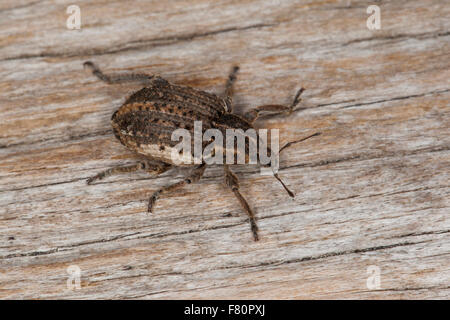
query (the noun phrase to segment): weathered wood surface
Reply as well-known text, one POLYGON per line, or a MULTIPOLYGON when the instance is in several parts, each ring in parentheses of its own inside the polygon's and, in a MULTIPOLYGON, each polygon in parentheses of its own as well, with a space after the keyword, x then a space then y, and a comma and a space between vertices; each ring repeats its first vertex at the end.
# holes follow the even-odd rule
POLYGON ((133 1, 75 1, 81 8, 82 30, 66 29, 66 7, 74 1, 9 1, 0 4, 0 298, 93 298, 223 298, 279 299, 328 298, 450 298, 450 108, 450 7, 442 0, 374 2, 381 7, 381 30, 371 31, 366 26, 368 1, 133 1), (241 179, 242 190, 257 213, 261 240, 253 243, 246 216, 233 196, 222 184, 222 168, 209 167, 203 180, 159 200, 154 215, 146 215, 147 198, 157 188, 180 179, 181 173, 171 172, 156 178, 140 173, 112 177, 89 187, 84 179, 119 163, 134 163, 136 157, 116 141, 110 129, 110 115, 140 84, 106 85, 81 68, 85 60, 96 61, 105 71, 158 73, 173 82, 220 93, 230 67, 235 63, 240 64, 235 100, 239 111, 267 103, 289 103, 298 86, 305 86, 303 105, 306 109, 291 116, 259 120, 258 127, 280 128, 281 143, 321 130, 322 135, 290 149, 281 157, 281 175, 298 196, 292 201, 271 176, 262 176, 256 167, 243 166, 236 169, 241 179), (67 268, 73 264, 81 268, 81 290, 67 289, 67 268), (380 289, 370 290, 366 285, 368 266, 380 268, 380 289))

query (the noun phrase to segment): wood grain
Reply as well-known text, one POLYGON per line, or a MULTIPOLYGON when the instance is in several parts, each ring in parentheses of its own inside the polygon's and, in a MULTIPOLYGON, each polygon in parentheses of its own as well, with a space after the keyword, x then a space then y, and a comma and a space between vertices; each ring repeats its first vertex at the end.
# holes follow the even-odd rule
POLYGON ((0 10, 0 299, 131 299, 345 299, 450 299, 450 7, 440 0, 354 1, 132 1, 75 1, 81 9, 82 30, 66 29, 67 7, 74 1, 1 1, 0 10), (230 66, 240 64, 235 101, 240 112, 262 104, 289 103, 299 86, 304 86, 303 111, 290 116, 259 120, 258 127, 280 128, 281 143, 318 131, 324 134, 287 150, 282 156, 280 174, 297 194, 292 201, 271 176, 263 176, 255 166, 236 166, 243 192, 257 213, 261 241, 253 243, 246 217, 233 195, 222 184, 222 167, 209 167, 202 181, 160 199, 153 215, 146 215, 147 199, 155 189, 181 179, 183 172, 169 172, 156 178, 143 173, 115 176, 88 187, 84 179, 117 164, 133 163, 138 159, 112 136, 109 117, 140 84, 106 85, 81 68, 85 60, 92 60, 107 72, 143 72, 160 74, 171 81, 218 93, 222 92, 230 66), (366 7, 375 3, 381 7, 381 30, 368 31, 366 7), (69 290, 67 268, 73 264, 81 269, 81 289, 69 290), (380 289, 367 288, 369 265, 380 269, 380 289))

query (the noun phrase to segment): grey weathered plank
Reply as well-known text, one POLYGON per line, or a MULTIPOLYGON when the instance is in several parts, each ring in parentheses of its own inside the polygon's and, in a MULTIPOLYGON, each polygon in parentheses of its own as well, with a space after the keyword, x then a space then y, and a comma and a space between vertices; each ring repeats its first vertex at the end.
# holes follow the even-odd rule
POLYGON ((229 1, 192 1, 159 2, 77 1, 82 13, 82 30, 68 30, 65 26, 67 2, 54 5, 45 1, 4 1, 0 6, 0 295, 1 298, 384 298, 450 298, 449 194, 450 134, 450 8, 441 1, 382 1, 382 30, 370 31, 366 27, 368 1, 229 1), (237 166, 243 191, 256 212, 262 240, 254 244, 244 214, 231 193, 222 186, 222 168, 210 167, 200 182, 159 200, 155 215, 146 215, 147 197, 157 188, 181 178, 181 171, 152 177, 142 173, 112 177, 95 185, 86 187, 85 178, 116 164, 135 161, 136 157, 117 142, 110 131, 109 116, 139 84, 107 86, 82 69, 82 63, 88 59, 96 62, 107 72, 141 71, 160 74, 174 82, 220 93, 231 64, 240 64, 235 100, 240 111, 265 103, 289 103, 298 86, 305 86, 303 105, 306 109, 289 117, 270 118, 258 122, 259 127, 280 128, 281 143, 319 130, 324 134, 287 150, 282 156, 280 174, 298 196, 291 201, 273 178, 261 175, 257 167, 237 166), (67 266, 74 265, 81 267, 81 290, 67 290, 67 266), (368 266, 381 268, 381 289, 369 290, 366 285, 368 266))

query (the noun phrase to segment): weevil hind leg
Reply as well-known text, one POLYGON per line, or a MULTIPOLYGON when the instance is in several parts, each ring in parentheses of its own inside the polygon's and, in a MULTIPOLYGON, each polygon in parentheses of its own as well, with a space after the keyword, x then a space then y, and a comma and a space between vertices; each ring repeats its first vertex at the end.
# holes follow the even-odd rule
POLYGON ((90 184, 97 180, 100 180, 112 175, 133 172, 140 170, 146 171, 151 174, 158 175, 164 172, 169 170, 172 166, 163 162, 156 161, 152 161, 148 160, 149 161, 141 161, 135 164, 131 165, 127 165, 117 166, 106 170, 99 173, 98 174, 87 179, 87 184, 90 184))
POLYGON ((242 195, 239 190, 239 181, 237 177, 230 169, 228 165, 224 165, 225 180, 225 184, 231 189, 236 197, 237 198, 249 217, 250 225, 254 240, 257 241, 259 240, 258 232, 258 228, 256 222, 255 215, 253 211, 249 205, 246 200, 242 195))
POLYGON ((156 201, 161 195, 169 192, 174 191, 186 185, 186 184, 190 184, 199 181, 203 174, 205 170, 206 166, 205 164, 201 164, 193 169, 189 175, 185 177, 182 181, 166 186, 153 193, 149 200, 148 207, 148 213, 152 213, 156 201))
POLYGON ((301 100, 300 96, 305 89, 301 87, 297 92, 292 103, 288 106, 284 105, 265 105, 257 107, 251 110, 244 114, 244 117, 248 122, 253 123, 259 117, 260 117, 262 112, 267 112, 271 116, 275 116, 281 114, 290 114, 297 109, 294 108, 299 104, 301 100))
POLYGON ((226 83, 225 86, 224 98, 227 105, 228 112, 231 113, 233 112, 233 103, 234 85, 236 81, 236 77, 239 70, 239 66, 234 65, 236 66, 233 66, 230 72, 226 83))
POLYGON ((155 78, 155 75, 150 75, 139 73, 115 74, 105 74, 99 69, 97 65, 90 61, 87 61, 82 65, 86 68, 90 69, 95 76, 101 80, 109 84, 116 84, 120 83, 140 81, 141 82, 148 82, 155 78))

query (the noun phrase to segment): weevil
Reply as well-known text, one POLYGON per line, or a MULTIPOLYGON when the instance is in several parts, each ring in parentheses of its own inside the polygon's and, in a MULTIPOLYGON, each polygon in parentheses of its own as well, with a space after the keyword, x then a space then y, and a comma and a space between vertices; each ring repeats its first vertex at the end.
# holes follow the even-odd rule
MULTIPOLYGON (((114 135, 124 146, 137 153, 144 156, 145 160, 140 161, 133 165, 117 166, 101 172, 87 179, 88 184, 111 175, 143 170, 151 174, 159 175, 181 164, 174 164, 172 153, 176 141, 171 140, 171 134, 175 129, 182 128, 192 131, 194 126, 194 121, 202 121, 204 129, 213 128, 224 130, 228 128, 245 130, 253 128, 253 124, 262 113, 269 113, 273 115, 285 113, 292 113, 301 100, 300 96, 305 89, 300 88, 290 105, 265 105, 254 108, 242 115, 234 114, 233 109, 233 86, 239 69, 238 65, 233 67, 226 81, 224 92, 221 96, 185 86, 173 84, 159 76, 138 73, 118 74, 104 74, 92 61, 86 61, 84 67, 89 68, 96 77, 109 84, 114 84, 133 81, 145 82, 147 86, 132 94, 118 110, 113 113, 111 120, 114 135)), ((257 226, 254 212, 240 191, 238 178, 231 170, 229 164, 224 164, 224 183, 234 194, 249 217, 250 226, 255 242, 259 239, 257 226)), ((192 166, 192 170, 181 181, 161 188, 150 196, 148 204, 148 212, 153 212, 156 200, 162 195, 198 181, 202 177, 207 164, 203 162, 192 166)), ((318 132, 299 140, 290 142, 281 148, 279 152, 293 144, 321 134, 318 132)), ((276 173, 273 174, 291 197, 295 196, 282 181, 276 173)))

